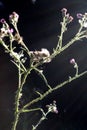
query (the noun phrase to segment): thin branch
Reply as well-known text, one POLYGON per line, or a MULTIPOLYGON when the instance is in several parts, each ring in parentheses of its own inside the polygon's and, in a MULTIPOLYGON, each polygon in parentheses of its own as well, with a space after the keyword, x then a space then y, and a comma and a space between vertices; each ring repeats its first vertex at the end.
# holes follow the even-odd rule
POLYGON ((51 112, 50 111, 46 111, 48 112, 44 113, 35 126, 33 124, 32 126, 32 130, 36 130, 37 128, 43 121, 47 119, 47 117, 46 119, 47 115, 51 112))
POLYGON ((36 103, 41 100, 43 99, 48 95, 54 91, 58 89, 71 82, 76 79, 80 78, 80 77, 85 75, 86 73, 87 75, 87 71, 85 71, 81 73, 76 76, 72 77, 69 79, 58 85, 52 89, 50 89, 43 94, 42 96, 35 99, 23 106, 25 107, 21 108, 24 109, 31 106, 32 104, 36 103))
POLYGON ((34 67, 34 70, 38 72, 44 81, 46 85, 49 89, 52 89, 50 85, 49 85, 47 80, 44 74, 43 75, 43 71, 42 73, 38 68, 34 67))
POLYGON ((21 111, 19 112, 21 113, 32 112, 37 111, 41 111, 43 114, 44 112, 42 108, 35 108, 33 109, 24 109, 21 111))
MULTIPOLYGON (((15 62, 12 60, 11 61, 19 70, 19 65, 15 62)), ((25 71, 21 68, 20 68, 23 73, 25 71)))
POLYGON ((57 50, 61 50, 62 46, 63 35, 67 28, 66 27, 65 17, 63 17, 63 22, 61 22, 61 31, 57 45, 56 50, 57 52, 57 50))
POLYGON ((20 99, 20 95, 22 90, 20 87, 21 87, 21 74, 20 63, 19 63, 18 76, 18 87, 15 97, 15 116, 14 114, 15 117, 13 123, 12 130, 16 130, 17 124, 19 119, 20 111, 19 113, 19 108, 20 102, 19 104, 20 99))
MULTIPOLYGON (((62 52, 68 48, 77 41, 81 40, 82 39, 87 37, 86 35, 80 35, 82 36, 79 35, 78 37, 77 33, 74 38, 73 38, 65 45, 61 48, 62 49, 58 51, 54 50, 54 51, 51 55, 50 57, 53 59, 54 58, 60 54, 62 52)), ((83 32, 86 33, 86 32, 87 31, 83 32)))

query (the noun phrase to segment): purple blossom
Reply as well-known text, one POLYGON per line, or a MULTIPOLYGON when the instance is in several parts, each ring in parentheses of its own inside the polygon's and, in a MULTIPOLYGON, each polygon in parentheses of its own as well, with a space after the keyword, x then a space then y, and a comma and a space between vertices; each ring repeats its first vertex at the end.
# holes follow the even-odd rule
POLYGON ((74 58, 73 57, 70 61, 70 64, 76 65, 74 64, 76 63, 74 58))
POLYGON ((12 28, 8 30, 9 33, 13 33, 14 32, 13 28, 12 28))
POLYGON ((65 16, 67 12, 67 10, 68 9, 64 8, 61 10, 63 15, 65 16))
POLYGON ((19 18, 19 15, 15 12, 12 13, 14 17, 19 18))
POLYGON ((2 24, 6 23, 6 22, 4 18, 3 17, 0 21, 2 24))
POLYGON ((13 12, 10 16, 9 14, 9 19, 11 23, 17 23, 19 18, 19 15, 15 12, 13 12))
POLYGON ((67 9, 65 8, 64 8, 60 11, 62 11, 62 16, 65 17, 66 22, 67 24, 73 21, 73 17, 69 15, 71 14, 67 13, 67 9))
POLYGON ((81 13, 77 13, 77 17, 78 19, 82 19, 83 15, 81 13))

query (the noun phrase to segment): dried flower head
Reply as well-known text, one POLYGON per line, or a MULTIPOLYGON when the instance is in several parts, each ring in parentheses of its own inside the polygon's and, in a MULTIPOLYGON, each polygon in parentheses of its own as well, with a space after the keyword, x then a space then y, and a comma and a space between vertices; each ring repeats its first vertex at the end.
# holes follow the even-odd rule
POLYGON ((14 40, 18 42, 18 44, 22 44, 23 38, 24 37, 21 37, 17 32, 14 36, 14 40))
POLYGON ((47 63, 51 62, 50 53, 47 49, 43 48, 42 47, 41 51, 30 51, 31 58, 33 62, 40 62, 42 59, 43 63, 47 63))

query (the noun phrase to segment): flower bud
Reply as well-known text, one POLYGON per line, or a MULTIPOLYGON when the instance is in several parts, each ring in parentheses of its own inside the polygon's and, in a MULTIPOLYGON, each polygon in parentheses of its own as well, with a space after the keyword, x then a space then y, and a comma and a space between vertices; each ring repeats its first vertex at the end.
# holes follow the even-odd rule
POLYGON ((67 10, 68 9, 64 8, 61 10, 63 15, 66 16, 67 10))
POLYGON ((75 65, 75 63, 76 63, 74 58, 73 57, 70 61, 71 64, 75 65))

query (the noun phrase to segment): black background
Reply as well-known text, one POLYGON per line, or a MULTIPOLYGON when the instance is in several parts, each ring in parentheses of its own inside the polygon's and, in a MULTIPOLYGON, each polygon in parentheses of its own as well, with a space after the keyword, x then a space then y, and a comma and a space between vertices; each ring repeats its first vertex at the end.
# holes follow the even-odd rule
MULTIPOLYGON (((56 45, 58 40, 58 36, 60 32, 60 23, 62 19, 61 10, 63 7, 67 8, 69 13, 74 17, 74 21, 68 26, 68 30, 64 36, 63 44, 65 45, 74 35, 77 31, 79 27, 78 21, 76 17, 76 13, 85 13, 87 10, 87 0, 72 0, 74 1, 66 0, 37 0, 34 4, 32 1, 26 0, 19 1, 15 0, 2 0, 0 6, 0 18, 4 18, 8 21, 9 14, 15 11, 19 14, 19 21, 18 26, 20 33, 23 37, 24 41, 30 50, 39 50, 42 48, 47 48, 51 52, 56 45)), ((59 113, 57 115, 52 113, 48 116, 48 120, 45 120, 38 128, 38 130, 87 130, 87 76, 84 76, 79 79, 71 83, 51 94, 37 105, 41 107, 45 107, 45 105, 50 103, 56 99, 59 113)), ((10 130, 12 123, 13 119, 14 97, 15 92, 17 88, 17 70, 15 66, 10 62, 10 58, 4 51, 3 47, 1 45, 0 48, 0 103, 0 130, 10 130)), ((71 58, 75 58, 79 66, 79 73, 87 69, 87 39, 77 42, 61 54, 54 59, 51 63, 43 65, 42 67, 50 85, 53 87, 67 79, 69 75, 74 76, 75 72, 74 68, 69 62, 71 58)), ((26 102, 34 96, 32 93, 33 91, 38 90, 43 93, 46 89, 41 79, 36 73, 33 72, 27 81, 24 91, 24 100, 20 102, 26 102)), ((40 117, 40 113, 36 112, 36 113, 25 114, 21 117, 19 125, 18 130, 31 130, 32 121, 34 123, 36 123, 40 117)))

